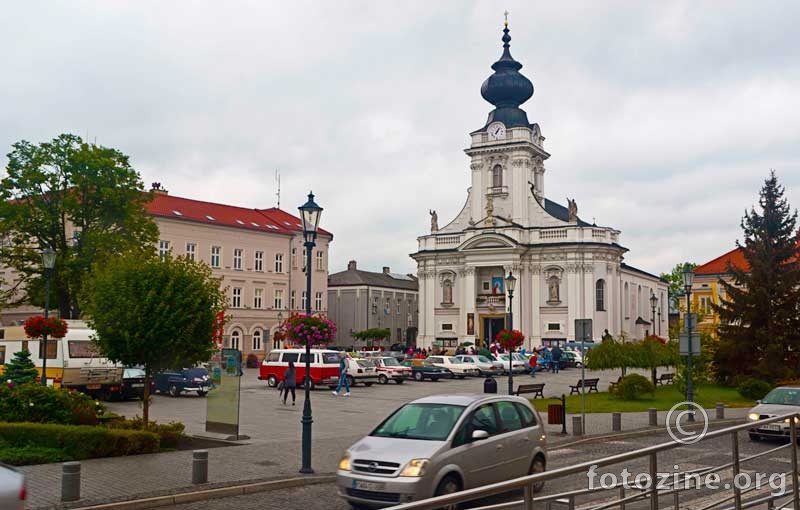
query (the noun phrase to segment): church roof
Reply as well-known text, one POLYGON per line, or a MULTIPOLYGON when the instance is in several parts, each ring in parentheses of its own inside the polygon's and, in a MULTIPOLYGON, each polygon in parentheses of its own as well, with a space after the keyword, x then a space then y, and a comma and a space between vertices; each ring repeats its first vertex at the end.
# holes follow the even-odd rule
MULTIPOLYGON (((544 208, 546 212, 557 219, 567 222, 569 221, 569 212, 568 208, 562 205, 545 198, 544 201, 544 208)), ((584 227, 587 226, 592 226, 579 218, 577 224, 584 227)))
POLYGON ((355 269, 349 269, 336 273, 330 274, 328 278, 328 287, 368 286, 390 288, 413 291, 418 291, 418 279, 412 275, 404 275, 392 273, 382 273, 366 271, 355 269))

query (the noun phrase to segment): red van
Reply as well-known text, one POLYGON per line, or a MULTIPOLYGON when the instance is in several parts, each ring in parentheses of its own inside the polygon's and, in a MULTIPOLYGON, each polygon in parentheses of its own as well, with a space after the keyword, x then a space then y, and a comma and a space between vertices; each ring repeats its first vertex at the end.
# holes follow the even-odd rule
MULTIPOLYGON (((267 381, 268 387, 276 387, 283 379, 284 373, 290 361, 294 362, 297 375, 297 386, 302 388, 302 382, 305 377, 306 349, 276 349, 271 351, 261 364, 258 379, 267 381)), ((338 351, 323 349, 311 349, 310 369, 311 381, 310 390, 319 385, 326 386, 337 386, 339 376, 339 362, 338 351)))

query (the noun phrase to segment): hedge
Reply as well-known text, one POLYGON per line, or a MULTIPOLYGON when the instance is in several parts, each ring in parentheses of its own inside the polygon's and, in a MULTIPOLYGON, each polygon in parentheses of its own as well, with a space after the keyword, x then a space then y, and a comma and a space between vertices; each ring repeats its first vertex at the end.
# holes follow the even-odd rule
POLYGON ((36 384, 29 384, 13 385, 0 384, 0 418, 6 422, 24 422, 47 423, 78 425, 94 425, 98 423, 98 416, 102 416, 105 411, 104 406, 85 394, 64 389, 57 389, 36 384))

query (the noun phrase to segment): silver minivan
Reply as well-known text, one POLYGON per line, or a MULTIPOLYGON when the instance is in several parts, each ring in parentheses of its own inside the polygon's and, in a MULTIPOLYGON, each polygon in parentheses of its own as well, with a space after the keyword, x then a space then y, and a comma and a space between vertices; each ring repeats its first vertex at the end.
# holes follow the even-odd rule
MULTIPOLYGON (((473 395, 441 395, 422 398, 401 406, 369 434, 348 448, 339 462, 337 480, 338 493, 355 508, 374 508, 390 506, 485 485, 544 471, 546 466, 545 431, 539 416, 528 400, 514 396, 477 394, 473 395)), ((541 484, 533 488, 539 492, 541 484)))

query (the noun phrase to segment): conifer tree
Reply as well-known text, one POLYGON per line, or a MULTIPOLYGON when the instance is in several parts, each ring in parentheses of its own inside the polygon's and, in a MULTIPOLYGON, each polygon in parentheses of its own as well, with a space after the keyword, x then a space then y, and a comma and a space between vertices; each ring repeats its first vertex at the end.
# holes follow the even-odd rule
POLYGON ((743 243, 737 242, 747 263, 745 267, 729 267, 733 282, 719 281, 724 293, 720 304, 714 307, 721 321, 718 331, 720 340, 716 357, 719 378, 732 383, 735 376, 748 376, 771 381, 794 376, 798 368, 797 354, 800 348, 798 305, 800 301, 800 264, 796 258, 800 234, 796 228, 797 211, 792 212, 784 196, 784 191, 773 170, 761 189, 758 212, 754 206, 741 221, 744 237, 743 243))
POLYGON ((3 380, 10 380, 16 384, 22 384, 31 382, 35 382, 38 376, 38 372, 34 364, 31 360, 31 354, 28 350, 23 350, 18 352, 14 353, 14 357, 6 364, 3 376, 3 380))

